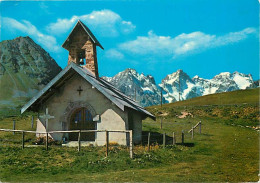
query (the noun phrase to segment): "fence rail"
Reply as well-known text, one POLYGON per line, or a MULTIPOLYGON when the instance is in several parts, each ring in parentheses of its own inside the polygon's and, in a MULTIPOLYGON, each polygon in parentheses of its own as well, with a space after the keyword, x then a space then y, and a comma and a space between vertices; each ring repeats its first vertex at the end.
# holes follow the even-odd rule
POLYGON ((31 131, 23 130, 19 130, 5 129, 0 129, 0 131, 13 132, 21 132, 34 133, 47 133, 45 132, 41 132, 31 131))
POLYGON ((201 121, 200 121, 187 132, 189 133, 193 131, 191 130, 193 130, 199 126, 200 132, 201 134, 201 121))
POLYGON ((191 131, 191 137, 193 140, 194 136, 194 129, 198 127, 199 127, 199 132, 201 135, 201 121, 199 121, 195 126, 191 126, 193 127, 187 132, 190 133, 191 131))
MULTIPOLYGON (((48 141, 49 139, 47 138, 49 134, 60 133, 78 133, 78 151, 82 150, 81 149, 81 141, 82 133, 99 132, 105 132, 105 138, 106 156, 108 156, 109 152, 109 133, 129 133, 129 150, 130 158, 133 158, 133 134, 132 130, 73 130, 63 131, 65 130, 57 131, 39 132, 27 130, 23 130, 5 129, 0 129, 0 131, 9 132, 19 132, 21 133, 21 137, 22 147, 24 150, 25 142, 24 137, 26 132, 27 133, 42 134, 46 134, 46 141, 45 146, 46 144, 46 150, 48 150, 49 143, 48 141)), ((161 134, 148 132, 147 135, 142 135, 143 142, 147 142, 148 149, 146 150, 150 151, 150 147, 153 142, 159 143, 157 142, 161 141, 162 146, 164 149, 166 145, 170 143, 170 144, 175 145, 177 144, 176 139, 176 133, 172 131, 172 137, 168 136, 167 136, 165 132, 161 134), (159 136, 161 140, 157 140, 159 136)), ((199 127, 199 133, 201 133, 201 121, 199 121, 196 125, 192 126, 192 127, 188 132, 188 133, 192 132, 192 139, 193 137, 195 128, 199 127)), ((183 146, 185 144, 184 141, 185 135, 183 129, 180 134, 181 137, 180 142, 183 146)))
POLYGON ((130 158, 133 158, 133 135, 132 130, 77 130, 59 131, 40 132, 26 130, 22 130, 4 129, 0 129, 0 131, 9 132, 21 132, 22 136, 22 141, 21 139, 22 145, 22 149, 24 149, 24 139, 25 133, 46 134, 46 150, 48 150, 49 143, 48 140, 48 136, 49 134, 58 133, 78 133, 78 151, 82 150, 81 149, 81 133, 96 132, 105 132, 106 136, 106 156, 108 156, 109 144, 109 133, 129 133, 129 148, 130 158))
POLYGON ((51 131, 45 132, 47 131, 40 132, 24 130, 20 130, 4 129, 0 129, 0 131, 15 132, 21 132, 36 133, 42 134, 51 133, 73 133, 78 132, 80 131, 84 133, 85 132, 107 132, 105 131, 111 132, 128 133, 133 130, 76 130, 60 131, 51 131))

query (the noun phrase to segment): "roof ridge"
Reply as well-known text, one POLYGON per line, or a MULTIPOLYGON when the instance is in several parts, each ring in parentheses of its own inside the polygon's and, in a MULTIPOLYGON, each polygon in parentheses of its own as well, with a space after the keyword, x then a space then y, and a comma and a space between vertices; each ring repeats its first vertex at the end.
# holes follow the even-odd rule
POLYGON ((64 49, 65 44, 71 35, 78 24, 80 24, 85 31, 89 36, 94 43, 102 49, 104 50, 104 49, 103 47, 91 31, 79 18, 77 22, 75 25, 68 36, 63 43, 62 46, 64 49))

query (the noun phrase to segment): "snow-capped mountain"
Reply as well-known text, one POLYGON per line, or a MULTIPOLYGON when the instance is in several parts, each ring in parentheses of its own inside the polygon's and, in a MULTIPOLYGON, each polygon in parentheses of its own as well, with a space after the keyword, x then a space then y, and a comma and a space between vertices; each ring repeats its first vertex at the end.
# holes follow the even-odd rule
POLYGON ((169 103, 177 101, 210 94, 230 91, 242 89, 253 88, 257 87, 253 80, 251 74, 246 75, 238 72, 231 73, 227 72, 220 73, 211 79, 205 79, 201 78, 197 75, 192 78, 180 69, 175 72, 166 76, 159 85, 156 85, 154 78, 150 75, 139 74, 133 69, 127 69, 119 73, 113 77, 104 77, 102 78, 114 85, 118 89, 138 102, 143 106, 155 105, 160 103, 161 97, 161 89, 163 96, 163 103, 169 103))
POLYGON ((245 89, 250 88, 250 87, 254 82, 252 78, 251 74, 246 75, 238 72, 231 73, 227 72, 223 72, 225 73, 219 73, 221 74, 217 75, 211 80, 213 84, 214 84, 220 88, 216 91, 217 93, 225 91, 231 91, 239 89, 245 89))
POLYGON ((253 79, 250 73, 248 75, 237 72, 232 73, 226 72, 221 73, 217 75, 212 79, 203 79, 196 75, 191 79, 186 73, 179 69, 178 71, 166 76, 166 78, 162 80, 162 83, 158 85, 165 91, 163 95, 168 102, 190 99, 191 98, 211 94, 237 90, 251 88, 255 87, 253 79), (180 81, 180 86, 179 84, 180 81))
POLYGON ((195 85, 193 81, 186 73, 181 70, 177 70, 179 71, 173 73, 166 76, 159 85, 163 90, 163 95, 166 100, 170 103, 176 101, 183 100, 194 97, 199 96, 201 96, 200 93, 198 95, 196 88, 194 88, 194 84, 195 85))
POLYGON ((132 69, 127 69, 112 77, 104 77, 102 78, 109 82, 122 92, 138 102, 143 106, 148 106, 158 104, 160 103, 161 93, 158 87, 156 86, 154 78, 150 75, 145 76, 142 72, 142 74, 137 73, 136 70, 132 69))

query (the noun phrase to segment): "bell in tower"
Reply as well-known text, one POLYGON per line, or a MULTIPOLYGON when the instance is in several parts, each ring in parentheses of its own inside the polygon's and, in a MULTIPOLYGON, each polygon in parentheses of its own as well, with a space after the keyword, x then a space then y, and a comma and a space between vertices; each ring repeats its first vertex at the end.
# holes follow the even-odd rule
POLYGON ((96 46, 98 46, 102 49, 104 49, 86 25, 84 25, 79 19, 77 23, 71 32, 68 37, 62 45, 62 47, 69 51, 68 65, 72 62, 85 68, 91 71, 97 78, 99 77, 98 70, 97 57, 96 46))
POLYGON ((79 65, 84 65, 85 64, 84 59, 83 52, 80 52, 79 55, 79 65))

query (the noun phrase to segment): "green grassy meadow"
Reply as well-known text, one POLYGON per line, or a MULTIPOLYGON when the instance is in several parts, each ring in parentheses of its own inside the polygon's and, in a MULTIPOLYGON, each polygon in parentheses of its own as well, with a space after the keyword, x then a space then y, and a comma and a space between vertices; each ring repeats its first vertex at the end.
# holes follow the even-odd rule
MULTIPOLYGON (((254 127, 259 126, 259 106, 254 102, 246 102, 237 100, 235 105, 186 106, 188 105, 171 106, 172 104, 163 105, 163 107, 157 106, 147 108, 156 115, 157 120, 146 119, 143 123, 143 144, 134 147, 134 159, 129 159, 129 149, 125 147, 117 146, 110 147, 109 156, 105 158, 105 147, 83 147, 79 153, 76 148, 71 148, 51 145, 48 152, 43 146, 35 147, 28 147, 35 139, 34 135, 30 134, 25 134, 26 148, 21 150, 21 134, 17 133, 14 135, 10 132, 0 132, 0 181, 15 182, 108 182, 116 181, 121 182, 238 182, 255 182, 259 180, 258 176, 259 168, 259 131, 254 127), (191 140, 191 134, 187 131, 199 121, 202 121, 202 131, 201 135, 196 128, 194 138, 191 140), (152 144, 150 152, 147 152, 146 136, 149 131, 151 135, 152 144), (165 148, 161 145, 162 135, 165 132, 167 136, 167 144, 165 148), (175 132, 177 144, 173 146, 171 139, 173 131, 175 132), (179 117, 183 111, 192 114, 185 118, 179 119, 179 117), (181 145, 181 131, 184 130, 185 136, 185 143, 181 145), (160 128, 161 124, 162 117, 162 129, 160 128)), ((17 129, 31 130, 31 114, 28 113, 22 116, 0 118, 0 128, 12 128, 12 119, 16 120, 17 129)))
POLYGON ((190 99, 183 101, 167 104, 163 105, 166 107, 187 106, 194 106, 213 105, 226 105, 241 104, 246 103, 250 104, 254 104, 259 103, 260 88, 256 88, 254 89, 240 90, 215 94, 205 95, 207 96, 198 97, 190 99))

